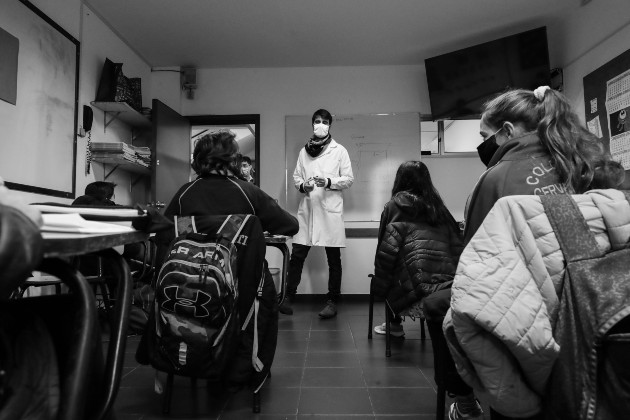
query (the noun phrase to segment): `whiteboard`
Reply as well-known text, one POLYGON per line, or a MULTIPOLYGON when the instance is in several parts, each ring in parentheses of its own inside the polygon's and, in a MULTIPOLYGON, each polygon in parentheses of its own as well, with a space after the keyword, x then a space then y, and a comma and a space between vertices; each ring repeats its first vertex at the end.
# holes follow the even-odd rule
MULTIPOLYGON (((379 221, 384 205, 389 201, 396 172, 400 164, 409 160, 420 160, 420 113, 398 113, 392 114, 334 115, 330 131, 333 138, 347 149, 352 165, 354 176, 354 183, 351 188, 344 190, 344 220, 351 222, 379 221)), ((286 116, 285 122, 287 210, 295 215, 302 195, 294 186, 293 176, 299 152, 312 135, 311 116, 286 116)))

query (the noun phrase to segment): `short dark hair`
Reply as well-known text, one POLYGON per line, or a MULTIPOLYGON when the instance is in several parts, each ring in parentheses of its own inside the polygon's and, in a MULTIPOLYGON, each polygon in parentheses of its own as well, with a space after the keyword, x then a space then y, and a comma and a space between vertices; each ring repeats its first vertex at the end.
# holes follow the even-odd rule
POLYGON ((312 124, 314 124, 314 122, 317 116, 318 116, 329 121, 330 125, 332 125, 333 119, 333 118, 329 111, 328 111, 324 109, 319 109, 313 114, 312 119, 312 124))
POLYGON ((252 163, 252 161, 250 157, 248 156, 242 156, 242 161, 246 162, 251 165, 252 163))
POLYGON ((208 176, 213 170, 226 173, 230 168, 239 150, 238 145, 235 139, 235 135, 231 130, 221 129, 221 130, 206 134, 196 141, 194 149, 192 167, 196 174, 201 177, 208 176))
POLYGON ((86 186, 85 191, 85 195, 90 196, 102 201, 111 200, 114 194, 114 191, 116 184, 111 182, 100 181, 96 181, 91 183, 86 186))

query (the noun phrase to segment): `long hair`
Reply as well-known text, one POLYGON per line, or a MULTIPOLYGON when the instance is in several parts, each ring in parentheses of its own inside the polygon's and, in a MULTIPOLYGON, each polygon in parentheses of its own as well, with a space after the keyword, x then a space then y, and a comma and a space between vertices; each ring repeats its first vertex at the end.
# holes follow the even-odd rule
POLYGON ((599 184, 609 188, 617 187, 623 180, 618 169, 622 165, 611 160, 610 156, 605 153, 600 141, 582 125, 566 97, 555 90, 547 89, 540 100, 536 98, 533 91, 518 89, 510 90, 487 102, 482 113, 482 119, 495 128, 501 127, 504 122, 522 123, 527 131, 536 131, 542 143, 548 150, 553 160, 556 171, 569 192, 582 193, 590 189, 598 167, 618 168, 605 174, 597 176, 599 184), (608 162, 603 167, 600 162, 608 162))
POLYGON ((434 186, 428 169, 425 164, 419 161, 408 161, 401 164, 397 170, 392 190, 392 198, 399 193, 404 192, 412 198, 416 216, 425 215, 430 225, 455 221, 446 207, 440 195, 434 186))
POLYGON ((239 149, 235 138, 235 134, 229 130, 222 129, 205 135, 196 141, 194 149, 192 167, 196 174, 201 177, 205 177, 214 171, 227 175, 239 149))

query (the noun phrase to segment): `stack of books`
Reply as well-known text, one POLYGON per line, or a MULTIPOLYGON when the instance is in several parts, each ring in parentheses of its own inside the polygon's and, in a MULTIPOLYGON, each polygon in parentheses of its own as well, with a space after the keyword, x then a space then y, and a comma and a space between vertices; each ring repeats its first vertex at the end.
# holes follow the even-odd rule
POLYGON ((91 155, 93 160, 116 158, 120 159, 146 167, 150 167, 151 157, 151 150, 147 147, 139 147, 127 144, 123 142, 109 143, 111 142, 93 142, 90 147, 91 155))

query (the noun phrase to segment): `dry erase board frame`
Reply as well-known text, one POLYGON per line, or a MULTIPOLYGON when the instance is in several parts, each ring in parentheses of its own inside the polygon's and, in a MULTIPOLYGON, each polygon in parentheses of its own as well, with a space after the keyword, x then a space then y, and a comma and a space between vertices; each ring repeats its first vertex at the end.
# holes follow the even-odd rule
POLYGON ((74 198, 76 189, 76 145, 79 75, 79 42, 66 31, 27 0, 12 0, 3 2, 3 10, 0 16, 0 27, 19 40, 18 54, 17 97, 15 105, 0 100, 0 175, 10 189, 66 198, 74 198))
MULTIPOLYGON (((343 191, 344 203, 344 222, 378 222, 384 205, 390 200, 394 177, 400 163, 410 160, 420 160, 421 153, 420 132, 421 114, 409 112, 403 113, 345 115, 333 115, 333 122, 330 129, 331 136, 347 149, 352 164, 354 183, 349 189, 343 191)), ((299 152, 312 134, 311 115, 285 116, 286 174, 286 190, 287 210, 295 215, 302 195, 294 186, 293 175, 299 152)))

